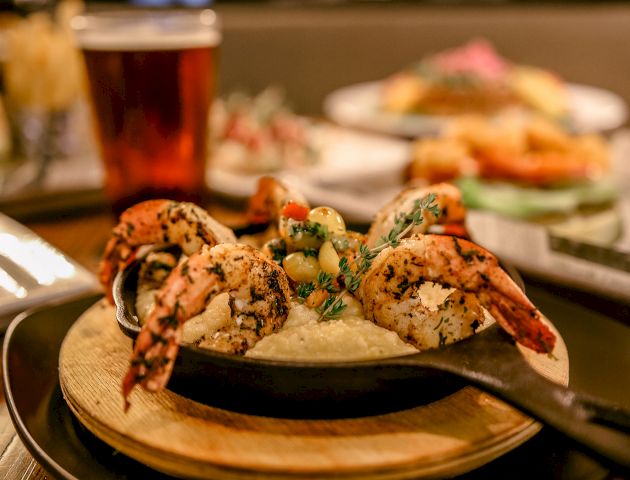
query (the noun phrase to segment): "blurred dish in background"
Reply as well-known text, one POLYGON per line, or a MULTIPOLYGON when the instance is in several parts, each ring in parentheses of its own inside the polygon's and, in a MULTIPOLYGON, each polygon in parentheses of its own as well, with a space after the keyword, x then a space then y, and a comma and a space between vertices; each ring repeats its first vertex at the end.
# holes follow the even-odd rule
POLYGON ((409 142, 378 135, 357 132, 326 124, 317 124, 310 127, 309 136, 316 140, 317 154, 313 164, 290 165, 271 171, 245 172, 239 169, 225 168, 225 164, 221 165, 211 162, 207 178, 212 188, 228 195, 243 196, 251 195, 250 180, 253 187, 260 175, 267 173, 300 176, 304 181, 325 186, 331 186, 366 189, 372 186, 395 183, 400 184, 404 169, 411 157, 411 147, 409 142), (238 181, 239 185, 221 185, 211 175, 232 174, 238 181))
POLYGON ((621 198, 620 180, 612 176, 613 158, 612 147, 598 134, 571 134, 546 119, 528 116, 489 119, 479 116, 463 117, 449 125, 438 139, 418 139, 414 146, 414 158, 407 170, 410 177, 430 182, 438 180, 454 180, 462 191, 465 204, 472 208, 467 225, 473 239, 525 271, 607 294, 626 298, 630 279, 627 259, 629 222, 626 199, 621 198))
MULTIPOLYGON (((381 205, 400 189, 405 167, 411 160, 411 146, 410 142, 374 134, 358 132, 326 124, 316 124, 309 127, 310 135, 317 138, 317 160, 313 165, 307 165, 286 167, 272 173, 277 176, 303 190, 309 200, 314 203, 326 203, 348 217, 350 221, 370 223, 373 209, 381 205)), ((242 198, 250 196, 256 189, 258 179, 267 172, 249 173, 224 168, 211 163, 207 173, 207 182, 212 191, 228 196, 242 198)))
MULTIPOLYGON (((311 201, 334 205, 325 200, 329 197, 341 198, 346 208, 340 209, 356 221, 354 213, 363 210, 343 201, 354 196, 357 200, 367 195, 374 196, 400 187, 404 169, 411 159, 411 142, 381 135, 359 132, 311 120, 292 113, 279 89, 268 89, 254 97, 234 93, 226 99, 217 101, 212 111, 211 132, 212 143, 210 165, 207 175, 208 184, 213 191, 232 197, 247 197, 255 191, 259 176, 271 173, 303 189, 311 201)), ((368 222, 372 219, 359 214, 361 221, 368 222)))
POLYGON ((433 115, 454 115, 472 113, 493 114, 511 107, 516 107, 542 114, 561 121, 567 117, 569 108, 567 91, 564 82, 556 75, 543 69, 515 64, 500 56, 487 40, 474 40, 462 46, 425 57, 421 61, 385 79, 381 93, 381 106, 384 111, 403 114, 418 113, 433 115))
POLYGON ((283 92, 278 88, 269 88, 252 97, 240 92, 235 92, 223 99, 217 99, 214 103, 211 114, 210 147, 210 160, 214 168, 247 174, 269 173, 277 172, 288 168, 300 168, 315 165, 319 160, 318 144, 310 121, 293 113, 287 104, 283 92))
POLYGON ((81 3, 68 0, 59 3, 53 12, 39 12, 14 21, 3 31, 3 66, 4 98, 11 147, 0 167, 0 192, 4 194, 31 186, 39 187, 50 162, 55 159, 63 159, 86 151, 89 147, 89 130, 84 108, 80 60, 69 25, 70 19, 81 7, 81 3))
POLYGON ((627 118, 627 109, 624 101, 614 93, 593 87, 566 83, 553 73, 537 67, 515 64, 499 56, 491 45, 483 40, 477 40, 460 47, 426 57, 416 64, 379 82, 364 83, 343 88, 331 93, 325 100, 324 110, 331 119, 343 125, 358 127, 411 137, 436 133, 457 115, 474 113, 492 116, 511 110, 545 116, 577 132, 588 132, 610 130, 621 126, 627 118))
MULTIPOLYGON (((403 168, 410 156, 409 142, 384 136, 357 132, 320 122, 295 114, 290 107, 283 93, 279 88, 271 87, 252 97, 240 92, 231 93, 226 99, 218 99, 213 106, 211 114, 211 138, 210 161, 212 171, 224 172, 245 178, 250 175, 254 180, 261 174, 289 174, 299 176, 308 181, 319 184, 353 187, 365 182, 378 183, 400 183, 403 168)), ((237 195, 250 195, 253 191, 248 187, 233 193, 237 195)))
MULTIPOLYGON (((343 126, 360 128, 377 132, 407 137, 413 137, 437 134, 453 118, 444 116, 436 116, 421 114, 403 114, 384 111, 379 104, 382 82, 367 82, 338 89, 327 96, 324 103, 324 110, 327 117, 343 126)), ((625 101, 615 93, 600 88, 584 85, 568 84, 569 108, 569 125, 572 130, 578 133, 601 132, 613 130, 622 126, 629 117, 625 101)))
POLYGON ((69 25, 70 19, 82 6, 77 2, 67 1, 60 3, 52 15, 42 12, 33 14, 22 20, 14 22, 5 33, 5 48, 4 81, 8 106, 39 109, 47 111, 64 111, 76 103, 81 91, 81 70, 79 57, 69 25))
POLYGON ((611 156, 609 146, 601 136, 596 134, 569 134, 556 124, 542 117, 508 115, 491 119, 480 116, 461 117, 449 124, 440 137, 419 139, 414 145, 414 156, 406 171, 410 178, 423 179, 428 182, 456 180, 462 189, 466 203, 471 207, 484 209, 507 215, 530 218, 543 215, 572 213, 580 207, 606 205, 618 198, 618 188, 610 178, 611 156))

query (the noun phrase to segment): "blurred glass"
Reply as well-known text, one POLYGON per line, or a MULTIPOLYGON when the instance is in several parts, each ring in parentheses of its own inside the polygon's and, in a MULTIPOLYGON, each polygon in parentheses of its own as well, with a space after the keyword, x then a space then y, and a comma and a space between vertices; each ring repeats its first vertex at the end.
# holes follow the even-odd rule
POLYGON ((105 171, 105 189, 116 214, 133 204, 149 198, 165 198, 202 203, 207 191, 205 179, 208 118, 215 82, 215 52, 221 38, 214 11, 208 10, 128 10, 119 12, 103 11, 73 18, 72 24, 84 54, 95 127, 105 171))
POLYGON ((80 55, 75 45, 69 23, 80 7, 79 2, 65 1, 59 3, 54 11, 33 13, 24 18, 14 20, 4 30, 2 37, 4 104, 9 137, 2 140, 11 147, 0 166, 0 193, 10 193, 27 186, 39 186, 51 161, 73 155, 86 146, 84 116, 82 110, 81 73, 80 55))

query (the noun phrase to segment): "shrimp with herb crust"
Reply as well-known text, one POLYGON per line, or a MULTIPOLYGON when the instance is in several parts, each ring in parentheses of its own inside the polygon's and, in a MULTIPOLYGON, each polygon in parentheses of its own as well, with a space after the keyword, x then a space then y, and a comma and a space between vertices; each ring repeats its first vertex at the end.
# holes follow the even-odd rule
MULTIPOLYGON (((470 241, 448 236, 419 234, 402 240, 396 248, 386 248, 374 259, 358 290, 358 296, 362 303, 366 317, 378 325, 394 330, 405 340, 420 344, 424 342, 423 336, 428 328, 434 328, 434 324, 410 328, 409 323, 414 314, 411 310, 414 291, 426 282, 433 282, 448 288, 454 287, 463 293, 451 307, 461 308, 462 316, 477 308, 475 304, 477 300, 517 342, 539 353, 550 353, 555 345, 555 336, 541 320, 541 314, 521 290, 500 266, 496 257, 486 250, 470 241)), ((470 320, 460 320, 465 324, 470 320)))
POLYGON ((126 401, 134 386, 139 383, 147 390, 154 392, 164 388, 171 374, 182 336, 183 324, 202 310, 214 298, 221 293, 228 292, 231 312, 231 319, 207 340, 204 346, 227 353, 242 354, 263 337, 278 330, 287 318, 290 304, 290 293, 286 274, 279 266, 252 247, 240 244, 222 244, 212 247, 205 245, 200 251, 182 262, 173 270, 156 296, 155 305, 150 312, 135 342, 129 369, 123 381, 123 394, 126 401))
POLYGON ((309 205, 305 197, 297 190, 273 177, 263 176, 259 180, 256 192, 250 197, 246 214, 247 219, 249 223, 254 224, 276 223, 281 234, 287 219, 291 218, 295 220, 304 220, 310 209, 309 205))
POLYGON ((375 216, 367 235, 366 241, 368 246, 376 246, 382 238, 386 237, 396 223, 396 219, 402 212, 406 212, 413 208, 415 202, 432 194, 439 210, 435 211, 424 210, 423 215, 423 221, 415 226, 408 235, 416 233, 425 233, 433 226, 438 224, 447 227, 444 233, 466 234, 464 224, 466 212, 459 189, 452 184, 444 183, 439 183, 434 185, 424 186, 408 186, 393 199, 378 211, 375 216))
POLYGON ((178 244, 184 253, 189 255, 200 250, 203 245, 235 242, 236 238, 232 230, 218 222, 202 208, 191 203, 166 200, 148 200, 132 206, 121 214, 119 223, 114 228, 110 239, 106 246, 104 255, 100 265, 100 280, 111 302, 111 286, 116 273, 126 267, 134 258, 140 246, 154 244, 178 244))

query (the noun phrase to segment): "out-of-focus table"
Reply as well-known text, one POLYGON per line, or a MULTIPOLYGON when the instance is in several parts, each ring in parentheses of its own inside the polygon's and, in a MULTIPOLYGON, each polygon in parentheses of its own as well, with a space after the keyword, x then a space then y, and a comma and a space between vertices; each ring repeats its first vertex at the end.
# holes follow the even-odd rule
MULTIPOLYGON (((544 284, 532 279, 526 279, 529 296, 556 325, 568 345, 571 365, 571 383, 574 388, 583 389, 623 404, 626 408, 630 408, 630 394, 627 375, 630 370, 630 307, 578 292, 544 284), (597 364, 608 365, 608 372, 597 369, 597 364)), ((579 479, 624 479, 628 477, 610 472, 607 468, 575 450, 569 443, 545 427, 541 433, 515 450, 487 465, 464 476, 469 479, 502 478, 579 479)), ((24 223, 43 238, 93 272, 97 271, 99 259, 114 222, 113 217, 107 211, 96 209, 79 215, 75 212, 58 213, 44 218, 26 220, 24 223)), ((49 476, 30 454, 17 435, 10 419, 3 395, 0 399, 0 478, 29 480, 45 478, 49 476)), ((209 208, 214 217, 234 227, 242 222, 242 215, 216 203, 209 208)))

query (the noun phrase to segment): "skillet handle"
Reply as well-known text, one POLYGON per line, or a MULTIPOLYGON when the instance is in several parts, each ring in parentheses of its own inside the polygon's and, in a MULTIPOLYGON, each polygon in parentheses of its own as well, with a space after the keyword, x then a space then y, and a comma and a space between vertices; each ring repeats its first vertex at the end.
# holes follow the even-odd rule
POLYGON ((570 389, 547 380, 532 369, 519 351, 498 328, 492 328, 469 339, 449 346, 408 357, 409 362, 424 368, 433 368, 456 375, 511 404, 528 415, 553 428, 574 442, 576 446, 616 469, 630 471, 630 411, 578 393, 570 389))
POLYGON ((590 399, 567 388, 549 381, 529 368, 514 377, 503 377, 510 380, 501 382, 503 372, 500 370, 489 375, 479 375, 478 371, 474 380, 478 385, 515 406, 524 412, 556 430, 575 442, 585 450, 607 464, 612 463, 630 472, 630 412, 617 406, 607 405, 603 401, 590 399))

